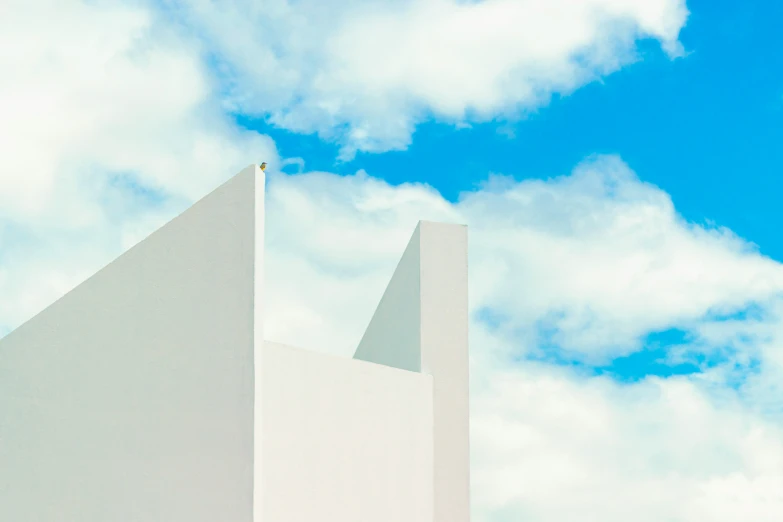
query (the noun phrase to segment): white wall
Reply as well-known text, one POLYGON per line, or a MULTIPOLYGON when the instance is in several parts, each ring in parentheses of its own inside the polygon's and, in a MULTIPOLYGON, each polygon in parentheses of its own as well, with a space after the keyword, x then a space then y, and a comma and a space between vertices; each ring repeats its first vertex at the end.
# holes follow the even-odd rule
POLYGON ((256 212, 255 185, 264 181, 257 169, 251 166, 24 325, 0 341, 0 521, 17 522, 224 522, 252 522, 253 458, 254 217, 256 212))
POLYGON ((467 250, 467 230, 465 226, 419 222, 362 339, 351 361, 266 343, 263 355, 263 432, 257 440, 262 446, 263 522, 304 522, 318 519, 327 522, 468 522, 470 517, 467 250))
POLYGON ((433 382, 430 376, 366 362, 325 355, 266 342, 264 351, 263 394, 264 427, 262 436, 264 497, 263 522, 433 522, 433 382))
POLYGON ((421 237, 419 224, 415 230, 396 268, 373 316, 354 354, 355 359, 368 361, 393 367, 418 372, 422 370, 421 331, 421 237))
POLYGON ((469 514, 467 303, 467 240, 465 227, 423 222, 419 224, 353 360, 343 359, 263 342, 263 174, 252 165, 0 342, 0 522, 468 522, 469 514))
POLYGON ((405 369, 418 370, 433 376, 434 496, 434 522, 468 522, 470 517, 469 399, 468 350, 467 227, 423 221, 419 223, 403 255, 356 351, 354 358, 405 369))

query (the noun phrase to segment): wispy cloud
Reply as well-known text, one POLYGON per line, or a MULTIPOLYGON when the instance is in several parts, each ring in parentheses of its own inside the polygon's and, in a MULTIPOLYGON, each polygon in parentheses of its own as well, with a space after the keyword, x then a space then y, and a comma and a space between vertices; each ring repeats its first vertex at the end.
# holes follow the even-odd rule
POLYGON ((134 3, 100 2, 14 1, 4 3, 0 17, 0 125, 3 160, 0 175, 0 322, 6 328, 17 324, 81 280, 149 229, 144 223, 156 223, 210 190, 226 175, 259 158, 276 161, 275 145, 269 138, 236 127, 213 97, 212 81, 194 45, 161 25, 153 12, 134 3))
POLYGON ((280 216, 279 224, 270 217, 270 249, 284 238, 293 257, 347 270, 364 270, 378 261, 377 256, 401 249, 417 217, 469 223, 471 232, 471 299, 479 320, 489 314, 493 332, 516 340, 517 352, 524 353, 537 344, 543 328, 554 332, 552 344, 577 359, 598 363, 636 351, 648 333, 676 327, 699 334, 705 342, 709 325, 728 324, 723 314, 745 310, 752 303, 775 304, 783 286, 783 265, 759 254, 755 247, 725 229, 691 224, 678 215, 667 193, 642 181, 618 158, 610 156, 589 159, 567 176, 544 181, 521 181, 494 176, 477 191, 462 194, 458 203, 447 202, 434 189, 418 185, 391 186, 362 174, 342 178, 324 173, 275 178, 270 182, 270 216, 280 216), (329 216, 328 220, 316 220, 316 216, 329 216))
POLYGON ((500 118, 515 118, 519 113, 545 105, 553 93, 567 94, 636 60, 636 42, 640 39, 658 39, 666 53, 676 57, 683 51, 677 38, 689 15, 684 0, 605 0, 567 1, 488 0, 480 1, 438 0, 395 1, 383 0, 278 0, 269 2, 196 0, 185 2, 171 0, 163 2, 166 14, 188 26, 194 35, 205 42, 222 78, 226 102, 237 112, 263 115, 278 126, 299 132, 314 133, 343 145, 343 157, 349 157, 356 151, 381 151, 406 148, 417 123, 431 117, 458 124, 500 118))

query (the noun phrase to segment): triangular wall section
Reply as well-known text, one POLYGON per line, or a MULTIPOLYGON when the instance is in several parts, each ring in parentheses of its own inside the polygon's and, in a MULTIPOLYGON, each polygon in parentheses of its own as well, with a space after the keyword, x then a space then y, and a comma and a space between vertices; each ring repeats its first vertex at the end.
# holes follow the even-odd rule
POLYGON ((251 165, 2 340, 0 348, 0 521, 91 522, 145 520, 252 522, 253 503, 253 444, 255 296, 257 217, 263 214, 263 173, 251 165))
POLYGON ((354 358, 407 370, 424 372, 433 375, 434 393, 434 500, 435 522, 469 522, 469 423, 467 227, 423 221, 418 224, 356 351, 354 358))

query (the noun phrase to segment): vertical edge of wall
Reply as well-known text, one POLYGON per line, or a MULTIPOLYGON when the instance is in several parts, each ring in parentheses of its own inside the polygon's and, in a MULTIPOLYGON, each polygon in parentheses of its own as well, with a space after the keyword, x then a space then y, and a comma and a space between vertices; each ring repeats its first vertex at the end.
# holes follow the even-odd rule
POLYGON ((422 221, 419 225, 420 246, 421 351, 423 372, 433 374, 434 383, 434 522, 469 522, 470 516, 469 377, 468 328, 468 255, 466 226, 422 221))
POLYGON ((200 522, 219 520, 252 521, 253 441, 254 243, 254 174, 254 165, 239 173, 0 341, 0 521, 89 522, 167 519, 200 522))
POLYGON ((434 522, 468 522, 470 518, 469 376, 468 330, 468 265, 467 226, 421 221, 417 226, 357 349, 354 358, 383 365, 430 374, 433 378, 434 448, 433 474, 434 522))
POLYGON ((264 257, 265 245, 264 241, 265 219, 265 174, 258 166, 254 165, 255 193, 254 238, 255 243, 253 309, 254 319, 253 347, 254 402, 253 463, 253 522, 262 522, 263 516, 263 471, 262 464, 263 456, 261 439, 263 435, 262 386, 264 341, 264 257))

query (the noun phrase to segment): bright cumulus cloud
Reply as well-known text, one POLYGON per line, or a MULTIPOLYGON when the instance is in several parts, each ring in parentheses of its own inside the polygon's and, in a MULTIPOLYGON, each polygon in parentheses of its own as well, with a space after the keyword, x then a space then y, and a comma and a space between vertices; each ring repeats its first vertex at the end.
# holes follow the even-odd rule
POLYGON ((236 111, 268 118, 273 124, 299 132, 316 132, 343 145, 343 155, 349 157, 356 151, 382 151, 407 147, 417 123, 430 116, 456 123, 514 117, 545 104, 554 93, 564 94, 615 71, 636 59, 636 43, 643 38, 657 40, 672 57, 682 52, 678 37, 688 15, 684 0, 481 0, 274 0, 269 2, 196 0, 167 2, 167 11, 190 28, 194 36, 207 43, 211 59, 217 61, 227 101, 236 111))
MULTIPOLYGON (((514 340, 521 355, 538 342, 542 330, 555 329, 554 343, 576 357, 592 361, 625 355, 639 348, 641 338, 648 333, 674 327, 698 333, 726 323, 724 318, 756 306, 775 303, 783 287, 783 265, 759 254, 755 247, 725 229, 688 223, 678 215, 667 193, 642 181, 616 156, 589 159, 566 176, 545 181, 533 180, 517 182, 508 177, 492 176, 479 190, 462 194, 457 203, 446 202, 436 191, 421 185, 390 186, 365 174, 343 177, 322 173, 273 177, 269 185, 269 248, 286 253, 279 270, 302 269, 296 278, 304 288, 327 281, 326 276, 334 273, 336 285, 344 284, 345 273, 361 275, 380 262, 387 271, 419 218, 470 224, 471 263, 471 301, 475 314, 491 310, 493 333, 514 340)), ((345 295, 346 317, 352 317, 357 309, 371 308, 373 296, 362 302, 366 282, 358 282, 356 294, 345 295)), ((334 295, 327 287, 314 292, 315 298, 334 295)), ((340 317, 330 317, 328 324, 341 324, 340 317)), ((385 284, 379 280, 374 288, 381 291, 385 284)), ((281 320, 271 331, 283 328, 281 320)), ((316 343, 302 338, 299 343, 316 343)))
POLYGON ((662 521, 695 522, 778 521, 783 513, 783 265, 760 254, 754 246, 726 229, 685 221, 666 192, 639 179, 619 156, 591 157, 556 179, 519 181, 508 175, 487 173, 483 184, 451 203, 426 184, 391 185, 363 171, 346 177, 320 171, 288 176, 274 170, 280 161, 271 138, 237 126, 226 111, 263 115, 277 125, 298 132, 317 132, 351 150, 382 150, 406 146, 417 123, 430 116, 459 122, 509 116, 543 105, 553 93, 566 93, 632 62, 639 38, 655 38, 672 57, 681 52, 677 36, 688 14, 683 1, 671 0, 588 0, 583 2, 504 0, 214 2, 57 2, 13 0, 0 9, 0 126, 0 332, 15 327, 247 163, 266 158, 272 164, 267 194, 267 334, 274 340, 349 356, 419 218, 468 223, 470 236, 473 482, 474 517, 478 522, 662 521), (721 356, 694 375, 621 382, 583 370, 643 349, 646 334, 672 328, 687 332, 687 339, 669 357, 695 358, 720 352, 721 356), (581 370, 541 360, 543 350, 556 350, 560 361, 579 362, 581 370))

